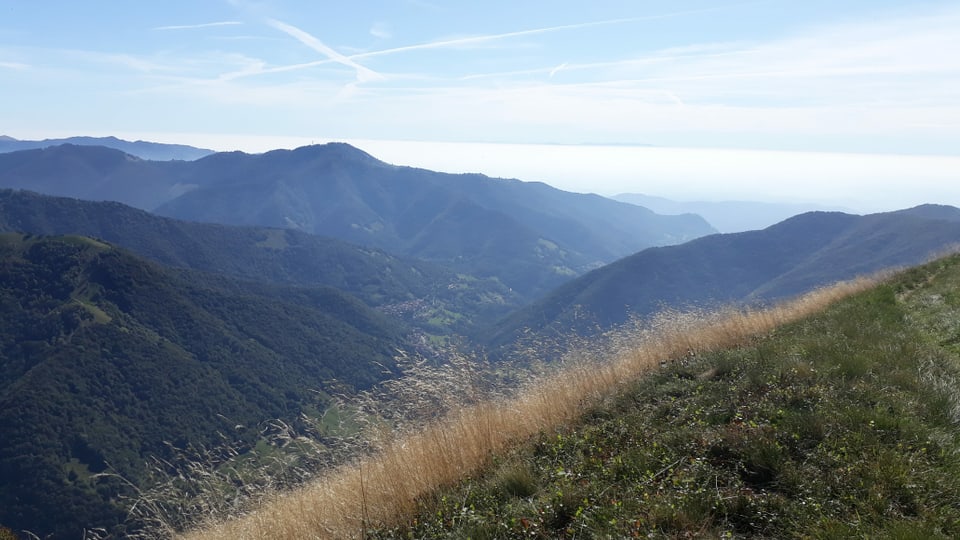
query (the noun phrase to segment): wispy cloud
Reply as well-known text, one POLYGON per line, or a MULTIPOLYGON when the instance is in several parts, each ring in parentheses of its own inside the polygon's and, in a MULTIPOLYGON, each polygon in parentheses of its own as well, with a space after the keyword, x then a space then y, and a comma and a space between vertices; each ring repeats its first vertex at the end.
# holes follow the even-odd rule
POLYGON ((960 9, 937 13, 821 26, 788 37, 767 41, 695 44, 656 51, 640 56, 588 63, 548 64, 523 70, 473 74, 458 79, 465 82, 493 79, 498 86, 508 84, 515 87, 550 82, 550 87, 538 86, 537 91, 546 94, 582 95, 586 108, 594 107, 588 101, 608 98, 602 92, 625 87, 640 97, 653 90, 672 97, 669 101, 725 107, 764 109, 807 109, 822 108, 854 110, 873 109, 878 117, 890 116, 892 112, 944 106, 944 112, 956 110, 960 88, 960 35, 954 31, 960 23, 960 9))
POLYGON ((717 7, 697 10, 690 10, 654 15, 611 19, 545 27, 508 32, 438 40, 417 44, 373 51, 351 55, 350 59, 358 59, 402 53, 421 50, 456 48, 513 38, 596 27, 679 17, 716 11, 724 8, 717 7))
POLYGON ((385 23, 381 22, 377 22, 370 28, 369 32, 372 36, 378 39, 390 39, 392 36, 389 26, 385 23))
POLYGON ((272 19, 268 19, 268 24, 273 27, 289 35, 315 51, 326 56, 329 61, 335 62, 354 69, 356 73, 357 82, 367 82, 385 79, 382 75, 354 61, 354 57, 348 57, 338 52, 325 44, 314 36, 301 29, 278 20, 272 19))
POLYGON ((564 69, 568 67, 568 63, 564 62, 549 71, 549 77, 552 78, 558 73, 564 69))
POLYGON ((159 31, 184 30, 228 26, 233 26, 242 25, 243 23, 239 21, 217 21, 219 22, 215 22, 187 25, 173 25, 156 27, 152 30, 159 31))
POLYGON ((623 63, 606 75, 644 85, 670 86, 676 93, 715 103, 747 98, 755 101, 761 97, 768 103, 806 105, 825 104, 850 106, 907 105, 957 105, 956 96, 943 93, 945 89, 955 90, 960 83, 960 36, 954 30, 960 22, 960 11, 952 10, 934 16, 901 17, 896 19, 842 24, 819 28, 798 36, 762 43, 730 45, 727 51, 711 54, 679 56, 663 61, 668 55, 660 54, 636 60, 653 61, 645 65, 623 63))
MULTIPOLYGON (((264 122, 295 125, 304 133, 316 128, 305 119, 323 116, 327 133, 389 138, 416 137, 453 140, 635 142, 665 144, 754 144, 766 147, 815 148, 868 148, 871 136, 891 148, 903 142, 915 151, 956 152, 947 146, 960 135, 960 37, 960 9, 930 10, 794 29, 790 36, 725 42, 668 41, 666 47, 637 54, 621 48, 567 50, 556 44, 523 55, 495 50, 492 54, 440 55, 423 62, 374 62, 372 58, 423 50, 476 49, 485 44, 520 46, 541 40, 512 38, 619 24, 650 17, 617 19, 444 39, 350 54, 343 45, 331 46, 302 28, 259 16, 249 18, 267 22, 268 38, 299 49, 311 62, 276 64, 291 51, 268 47, 236 47, 247 53, 228 55, 219 50, 183 53, 180 49, 143 55, 73 55, 62 79, 88 80, 91 73, 114 73, 117 91, 147 93, 218 110, 241 105, 271 115, 264 122), (263 76, 318 67, 309 77, 263 76), (482 66, 505 66, 500 73, 482 73, 482 66), (113 64, 126 69, 106 71, 113 64)), ((49 48, 43 57, 32 50, 15 50, 0 56, 0 69, 22 69, 21 61, 40 69, 65 56, 49 48)))
MULTIPOLYGON (((319 66, 335 62, 354 67, 356 60, 426 50, 452 49, 476 46, 513 38, 590 28, 680 17, 729 9, 733 6, 716 7, 643 16, 609 19, 521 30, 510 32, 441 39, 410 45, 344 55, 332 50, 314 37, 295 27, 275 20, 269 20, 268 24, 289 34, 329 58, 323 60, 278 66, 263 70, 258 75, 295 71, 319 66)), ((375 36, 376 26, 370 30, 375 36)), ((360 65, 360 69, 370 70, 360 65)))
POLYGON ((671 49, 660 51, 643 57, 584 63, 572 63, 566 62, 553 67, 549 66, 518 70, 482 73, 477 73, 461 76, 457 79, 464 81, 495 78, 507 78, 528 75, 546 74, 551 78, 563 71, 620 70, 657 64, 666 64, 684 60, 744 55, 751 53, 751 49, 720 50, 731 48, 730 44, 713 44, 709 46, 697 47, 684 47, 682 53, 680 49, 671 49))
MULTIPOLYGON (((956 101, 953 91, 960 82, 960 35, 953 31, 960 22, 960 10, 935 15, 822 26, 790 37, 766 42, 697 43, 655 51, 645 55, 583 63, 564 62, 518 70, 460 76, 438 71, 420 79, 430 86, 417 88, 422 95, 438 92, 464 91, 466 83, 487 78, 499 78, 489 90, 502 93, 504 85, 520 87, 534 83, 532 90, 545 95, 562 91, 565 96, 576 94, 587 100, 601 89, 622 88, 625 94, 671 96, 668 101, 675 106, 678 100, 687 104, 741 105, 746 99, 763 98, 759 106, 768 106, 772 102, 802 106, 812 103, 837 104, 947 100, 956 101), (457 87, 437 88, 436 82, 444 81, 457 87), (540 75, 537 81, 523 80, 524 75, 540 75), (582 73, 574 80, 567 75, 572 72, 582 73)), ((348 55, 342 54, 301 29, 279 21, 270 24, 325 56, 317 61, 270 67, 262 64, 240 70, 235 77, 284 72, 337 63, 355 70, 359 82, 381 78, 381 74, 358 63, 362 59, 417 50, 448 47, 593 25, 614 24, 643 18, 628 18, 437 41, 348 55)), ((481 83, 474 89, 481 93, 488 85, 481 83)), ((679 16, 682 12, 652 17, 679 16)))
POLYGON ((105 52, 77 49, 37 49, 32 52, 38 60, 38 65, 45 65, 47 69, 65 72, 102 73, 125 73, 130 71, 145 74, 182 72, 190 61, 183 58, 163 58, 158 56, 105 52), (63 62, 66 58, 70 62, 63 62), (122 72, 115 69, 122 68, 122 72))

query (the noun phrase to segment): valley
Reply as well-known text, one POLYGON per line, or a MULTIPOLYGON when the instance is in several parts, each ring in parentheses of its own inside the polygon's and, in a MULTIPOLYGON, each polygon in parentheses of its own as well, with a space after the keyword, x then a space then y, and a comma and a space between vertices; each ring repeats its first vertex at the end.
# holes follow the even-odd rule
POLYGON ((960 3, 955 1, 731 2, 649 0, 435 2, 431 1, 169 0, 162 2, 3 2, 0 16, 0 540, 284 540, 696 538, 960 539, 960 3))
MULTIPOLYGON (((99 138, 0 153, 0 431, 0 525, 50 538, 73 538, 86 528, 114 537, 170 535, 216 512, 218 517, 252 507, 257 490, 306 486, 325 468, 392 447, 373 432, 405 437, 411 427, 464 410, 527 399, 538 385, 563 395, 572 375, 563 371, 576 355, 588 357, 602 384, 556 409, 558 419, 503 420, 526 426, 489 450, 474 440, 479 461, 455 474, 478 474, 485 460, 544 430, 562 430, 591 408, 585 405, 667 362, 748 342, 795 318, 777 319, 730 342, 699 345, 683 322, 661 318, 686 313, 722 325, 709 313, 722 308, 749 314, 777 313, 778 305, 861 276, 922 264, 960 240, 960 208, 933 204, 878 214, 808 211, 759 230, 722 234, 698 214, 662 215, 640 206, 514 179, 448 174, 387 164, 352 146, 339 143, 254 154, 198 152, 198 158, 156 161, 100 145, 99 138), (643 336, 671 328, 691 335, 673 335, 674 345, 621 372, 613 360, 639 344, 611 344, 609 336, 643 336), (184 479, 194 474, 220 478, 216 494, 184 479), (288 470, 258 482, 259 459, 288 470)), ((375 519, 383 534, 441 534, 385 515, 375 519)), ((429 481, 402 510, 413 511, 435 488, 457 482, 455 476, 429 481)), ((529 470, 531 484, 547 485, 541 471, 529 470)), ((190 156, 190 148, 154 149, 190 156)))

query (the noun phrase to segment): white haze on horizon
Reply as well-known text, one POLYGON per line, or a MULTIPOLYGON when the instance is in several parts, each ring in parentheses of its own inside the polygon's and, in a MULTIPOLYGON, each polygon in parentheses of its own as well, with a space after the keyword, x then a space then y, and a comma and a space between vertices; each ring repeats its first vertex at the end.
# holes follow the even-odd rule
MULTIPOLYGON (((622 193, 640 193, 681 201, 749 201, 806 204, 846 208, 859 214, 901 209, 927 203, 960 206, 960 156, 873 154, 644 146, 522 144, 342 139, 385 162, 453 173, 479 173, 494 177, 543 182, 562 190, 611 196, 622 193)), ((330 142, 336 139, 286 136, 180 133, 111 133, 122 139, 184 144, 216 150, 255 153, 330 142)), ((70 134, 15 136, 22 139, 66 137, 70 134)))

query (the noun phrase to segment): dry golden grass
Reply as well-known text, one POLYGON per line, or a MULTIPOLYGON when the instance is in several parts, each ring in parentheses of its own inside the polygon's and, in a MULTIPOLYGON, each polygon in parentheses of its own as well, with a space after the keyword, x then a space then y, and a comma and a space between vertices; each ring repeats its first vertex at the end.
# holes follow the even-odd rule
POLYGON ((662 363, 702 352, 733 347, 782 325, 817 313, 835 301, 874 286, 879 278, 863 278, 821 289, 771 308, 743 311, 730 309, 709 313, 667 313, 639 325, 619 331, 602 353, 581 355, 581 359, 529 382, 515 397, 498 399, 456 408, 438 420, 418 430, 383 441, 376 452, 353 463, 333 470, 315 482, 293 491, 275 494, 258 508, 243 516, 212 524, 180 536, 186 540, 255 539, 364 538, 367 527, 392 526, 414 511, 418 499, 440 487, 450 485, 490 463, 490 458, 522 440, 573 421, 589 406, 625 383, 658 368, 662 363))

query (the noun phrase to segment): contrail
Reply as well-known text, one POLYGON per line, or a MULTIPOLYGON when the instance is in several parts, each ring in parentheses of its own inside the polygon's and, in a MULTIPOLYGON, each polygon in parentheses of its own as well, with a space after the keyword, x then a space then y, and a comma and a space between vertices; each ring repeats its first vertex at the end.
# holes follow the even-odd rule
POLYGON ((664 14, 622 18, 554 26, 503 33, 442 40, 351 55, 349 58, 356 59, 393 54, 417 50, 432 49, 479 43, 516 37, 593 27, 612 25, 651 20, 670 18, 729 9, 729 6, 675 12, 664 14))
POLYGON ((569 65, 565 62, 561 64, 552 69, 549 73, 549 77, 552 78, 559 72, 564 69, 569 65))
POLYGON ((227 26, 240 25, 244 23, 238 21, 222 21, 218 22, 189 25, 180 25, 164 26, 153 28, 153 30, 163 31, 168 30, 175 30, 196 29, 214 27, 227 26))
MULTIPOLYGON (((384 77, 378 73, 355 62, 352 57, 348 57, 336 51, 328 46, 312 35, 298 28, 274 19, 268 19, 268 24, 281 31, 293 37, 308 47, 326 56, 330 62, 336 62, 356 70, 357 78, 358 82, 365 82, 375 80, 382 80, 384 77)), ((317 63, 310 63, 302 65, 317 65, 317 63)))
MULTIPOLYGON (((663 14, 612 19, 523 30, 511 32, 434 41, 412 45, 354 54, 346 56, 336 52, 302 30, 272 19, 267 21, 273 26, 289 34, 312 48, 316 45, 323 47, 314 49, 328 56, 329 59, 265 69, 256 73, 258 75, 298 70, 336 62, 373 74, 382 79, 381 75, 355 63, 354 60, 420 50, 438 49, 494 41, 503 39, 600 26, 612 25, 643 21, 664 19, 724 10, 743 5, 751 5, 758 2, 749 2, 744 4, 682 11, 663 14)), ((252 74, 237 76, 248 76, 252 74)))

